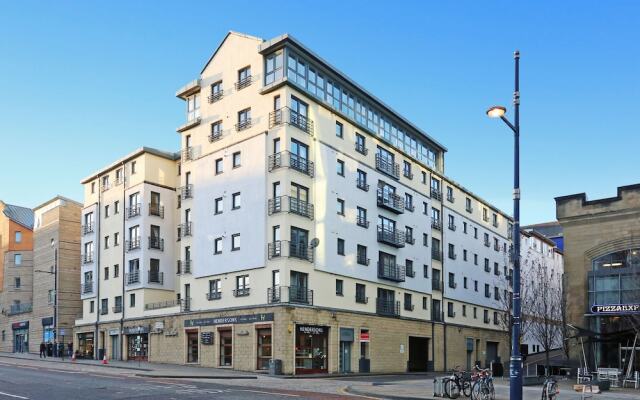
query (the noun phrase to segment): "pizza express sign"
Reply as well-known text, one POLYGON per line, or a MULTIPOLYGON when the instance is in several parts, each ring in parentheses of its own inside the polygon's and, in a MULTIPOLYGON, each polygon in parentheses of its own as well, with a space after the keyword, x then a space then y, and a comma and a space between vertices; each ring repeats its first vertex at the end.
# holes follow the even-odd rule
POLYGON ((592 313, 603 314, 631 313, 640 313, 640 304, 612 304, 608 305, 593 305, 591 308, 592 313))

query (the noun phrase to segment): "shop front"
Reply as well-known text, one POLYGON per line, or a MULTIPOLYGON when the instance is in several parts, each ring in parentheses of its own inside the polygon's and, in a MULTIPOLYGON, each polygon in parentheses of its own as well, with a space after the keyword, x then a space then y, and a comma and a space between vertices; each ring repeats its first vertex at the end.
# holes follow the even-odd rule
POLYGON ((24 353, 29 351, 29 321, 23 321, 21 322, 16 322, 12 324, 13 338, 13 353, 24 353))
POLYGON ((328 347, 329 327, 325 326, 307 325, 296 325, 295 352, 295 374, 328 373, 328 347))
POLYGON ((77 358, 94 359, 94 354, 95 336, 94 332, 84 332, 77 334, 77 341, 78 345, 77 350, 77 358))
POLYGON ((127 337, 127 360, 148 361, 149 333, 149 326, 136 326, 132 327, 124 327, 124 333, 127 337))
POLYGON ((42 338, 45 343, 54 342, 55 337, 54 328, 54 324, 53 317, 46 317, 41 320, 43 331, 43 338, 42 338))
POLYGON ((273 355, 272 350, 272 332, 271 325, 260 325, 256 326, 257 348, 257 370, 267 370, 269 367, 269 363, 273 355))

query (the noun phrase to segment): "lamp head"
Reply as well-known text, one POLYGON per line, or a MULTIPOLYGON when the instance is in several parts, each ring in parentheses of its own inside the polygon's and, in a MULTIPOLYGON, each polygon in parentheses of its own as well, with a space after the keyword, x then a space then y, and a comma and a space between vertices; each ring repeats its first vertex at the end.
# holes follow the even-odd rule
POLYGON ((506 112, 506 108, 502 106, 493 106, 486 111, 486 114, 491 118, 499 118, 504 116, 506 112))

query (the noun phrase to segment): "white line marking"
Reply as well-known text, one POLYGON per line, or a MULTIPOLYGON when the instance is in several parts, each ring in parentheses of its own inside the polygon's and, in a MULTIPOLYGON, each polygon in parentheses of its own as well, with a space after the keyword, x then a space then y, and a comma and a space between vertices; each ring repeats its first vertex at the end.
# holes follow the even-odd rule
POLYGON ((264 394, 275 395, 293 397, 300 397, 299 395, 291 394, 287 394, 279 392, 270 392, 253 390, 241 389, 229 389, 229 391, 237 391, 248 392, 264 394))
POLYGON ((0 392, 0 396, 4 396, 21 399, 25 400, 29 400, 29 398, 28 397, 18 396, 20 395, 15 395, 3 392, 0 392))

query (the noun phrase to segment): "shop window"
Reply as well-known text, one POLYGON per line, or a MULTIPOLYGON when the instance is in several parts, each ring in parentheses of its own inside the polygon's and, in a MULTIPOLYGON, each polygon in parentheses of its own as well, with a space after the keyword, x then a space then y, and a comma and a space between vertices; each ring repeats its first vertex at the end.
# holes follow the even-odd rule
POLYGON ((219 366, 233 366, 233 354, 232 329, 226 329, 224 330, 219 330, 219 347, 220 345, 219 354, 219 366))
POLYGON ((269 362, 272 357, 272 332, 270 327, 268 328, 261 328, 257 329, 256 333, 257 339, 257 370, 267 370, 269 367, 269 362))

